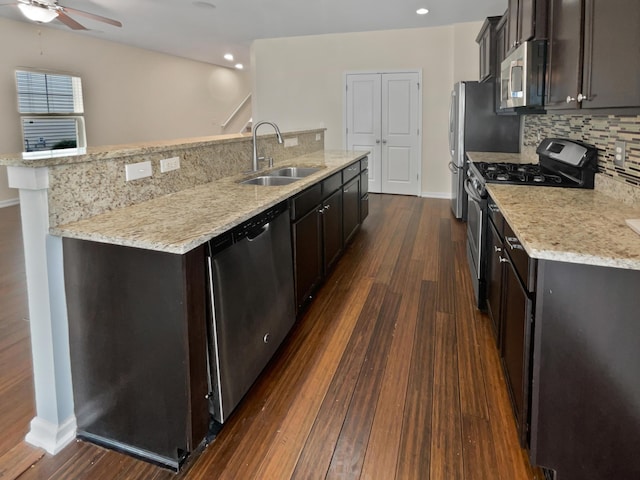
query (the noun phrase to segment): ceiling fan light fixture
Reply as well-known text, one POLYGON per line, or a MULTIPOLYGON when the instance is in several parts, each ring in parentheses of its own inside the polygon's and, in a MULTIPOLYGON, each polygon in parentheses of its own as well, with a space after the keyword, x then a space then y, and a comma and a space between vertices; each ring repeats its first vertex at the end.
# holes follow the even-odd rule
POLYGON ((18 7, 24 16, 28 19, 37 22, 44 23, 48 23, 55 19, 58 15, 58 12, 54 10, 51 10, 45 7, 41 7, 31 4, 18 3, 18 7))

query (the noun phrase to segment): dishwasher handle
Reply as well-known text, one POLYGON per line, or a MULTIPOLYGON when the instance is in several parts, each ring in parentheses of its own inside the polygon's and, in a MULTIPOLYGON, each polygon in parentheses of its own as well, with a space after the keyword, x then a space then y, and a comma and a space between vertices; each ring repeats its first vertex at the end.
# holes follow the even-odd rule
POLYGON ((249 242, 253 241, 263 234, 267 232, 268 231, 270 227, 270 223, 266 223, 260 227, 255 229, 251 231, 246 232, 246 237, 249 242))

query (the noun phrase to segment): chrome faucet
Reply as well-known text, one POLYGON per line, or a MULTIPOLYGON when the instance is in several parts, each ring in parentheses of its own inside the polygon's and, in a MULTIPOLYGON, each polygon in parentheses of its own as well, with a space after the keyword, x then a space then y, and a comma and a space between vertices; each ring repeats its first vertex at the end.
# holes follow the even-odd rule
POLYGON ((259 127, 264 124, 268 124, 272 126, 275 130, 277 136, 277 140, 279 144, 283 144, 283 140, 278 126, 274 123, 266 121, 260 121, 254 125, 252 134, 253 148, 253 160, 252 167, 253 171, 258 171, 259 167, 257 162, 263 157, 258 157, 257 148, 257 138, 256 136, 258 128, 259 127))

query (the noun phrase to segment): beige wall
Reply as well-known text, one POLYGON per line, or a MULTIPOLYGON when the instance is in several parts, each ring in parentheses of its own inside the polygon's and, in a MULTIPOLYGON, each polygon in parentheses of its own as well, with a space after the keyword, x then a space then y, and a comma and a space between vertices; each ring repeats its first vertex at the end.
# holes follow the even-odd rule
MULTIPOLYGON (((81 75, 83 84, 87 138, 89 146, 95 146, 209 135, 221 133, 221 125, 250 91, 250 77, 248 73, 126 46, 68 32, 0 18, 0 43, 3 47, 0 57, 0 153, 14 153, 22 150, 20 126, 16 108, 14 70, 18 67, 25 67, 66 71, 81 75)), ((0 166, 0 202, 17 197, 17 191, 7 188, 6 169, 0 166)), ((238 120, 227 128, 225 133, 239 132, 246 118, 238 120)))
POLYGON ((449 159, 447 130, 450 92, 454 82, 460 80, 475 80, 478 76, 478 49, 475 38, 481 27, 481 21, 442 27, 298 37, 255 41, 252 46, 253 98, 254 120, 275 120, 283 130, 326 127, 325 148, 344 148, 343 121, 343 104, 344 72, 413 69, 421 69, 423 78, 423 159, 422 190, 425 195, 450 196, 450 175, 447 168, 449 159))

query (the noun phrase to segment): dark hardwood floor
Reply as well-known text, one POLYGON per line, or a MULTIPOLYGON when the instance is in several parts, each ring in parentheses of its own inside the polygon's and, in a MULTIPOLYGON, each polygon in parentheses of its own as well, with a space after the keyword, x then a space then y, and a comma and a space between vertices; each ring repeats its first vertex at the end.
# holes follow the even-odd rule
MULTIPOLYGON (((316 479, 447 479, 516 480, 537 478, 520 446, 488 318, 474 308, 465 250, 465 226, 451 218, 448 201, 399 196, 370 195, 370 216, 307 311, 214 442, 176 474, 84 442, 76 442, 54 457, 46 454, 33 465, 13 469, 18 479, 316 479)), ((0 428, 13 437, 0 436, 0 478, 3 472, 3 452, 18 444, 25 458, 36 453, 21 441, 33 412, 32 389, 23 383, 31 381, 28 330, 22 331, 26 312, 20 246, 15 240, 16 218, 0 209, 2 267, 0 333, 0 428)))

